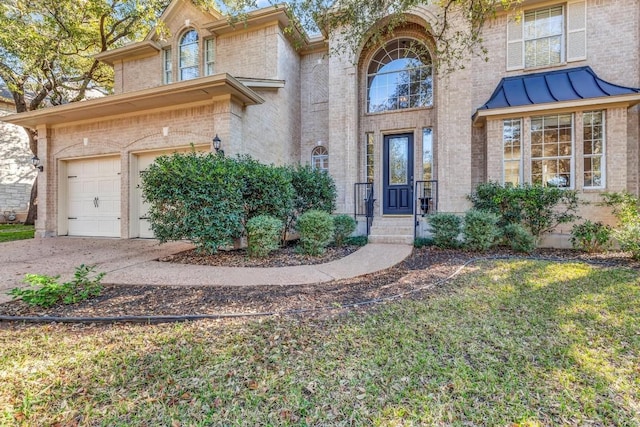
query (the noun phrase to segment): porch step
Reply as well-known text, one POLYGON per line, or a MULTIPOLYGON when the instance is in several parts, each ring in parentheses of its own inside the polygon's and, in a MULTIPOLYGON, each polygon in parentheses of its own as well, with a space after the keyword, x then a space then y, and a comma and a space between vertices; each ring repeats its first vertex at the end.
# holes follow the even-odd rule
POLYGON ((414 237, 414 219, 412 215, 407 217, 375 217, 374 219, 368 241, 371 243, 404 244, 413 245, 414 237))

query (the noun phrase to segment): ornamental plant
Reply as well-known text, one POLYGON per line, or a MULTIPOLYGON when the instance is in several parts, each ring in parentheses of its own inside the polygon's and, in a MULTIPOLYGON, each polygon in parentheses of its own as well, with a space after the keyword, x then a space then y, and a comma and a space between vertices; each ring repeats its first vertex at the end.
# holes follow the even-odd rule
POLYGON ((634 259, 640 259, 640 202, 636 196, 626 192, 621 192, 617 193, 603 193, 603 205, 610 207, 618 220, 618 224, 612 232, 613 237, 617 240, 622 250, 630 252, 634 259))
POLYGON ((472 250, 481 251, 486 251, 496 244, 501 234, 497 224, 499 220, 499 215, 490 212, 472 209, 466 212, 464 219, 464 224, 462 230, 466 247, 472 250))
POLYGON ((248 220, 246 225, 248 245, 248 255, 251 257, 264 257, 274 250, 278 249, 283 226, 283 222, 279 219, 268 215, 258 215, 248 220))
POLYGON ((348 238, 352 235, 356 228, 356 221, 351 215, 341 214, 333 216, 334 228, 334 243, 338 246, 343 246, 348 238))
POLYGON ((611 227, 600 222, 594 222, 587 220, 581 224, 576 224, 572 227, 570 240, 574 248, 591 253, 603 251, 609 249, 611 246, 611 239, 612 231, 611 227))
POLYGON ((433 244, 438 247, 443 248, 454 248, 459 247, 458 235, 460 235, 462 219, 456 215, 451 213, 436 213, 426 217, 431 227, 433 238, 433 244))
POLYGON ((469 198, 475 209, 491 212, 499 216, 498 225, 502 228, 509 224, 521 224, 533 235, 537 244, 543 234, 551 231, 560 224, 572 222, 578 219, 577 212, 579 203, 577 191, 537 185, 526 184, 519 186, 508 184, 502 185, 494 182, 479 184, 469 198))
POLYGON ((302 253, 314 256, 321 255, 332 240, 334 236, 335 227, 332 216, 328 212, 317 210, 310 210, 301 215, 297 222, 297 230, 300 235, 300 244, 299 249, 302 253))
POLYGON ((15 288, 9 291, 9 295, 14 299, 22 299, 25 303, 46 308, 59 303, 66 304, 74 304, 100 295, 104 287, 100 283, 106 273, 103 272, 93 275, 95 267, 82 264, 74 271, 74 278, 70 281, 62 284, 58 283, 59 276, 54 277, 45 275, 33 274, 29 274, 25 275, 24 282, 29 284, 31 288, 15 288))

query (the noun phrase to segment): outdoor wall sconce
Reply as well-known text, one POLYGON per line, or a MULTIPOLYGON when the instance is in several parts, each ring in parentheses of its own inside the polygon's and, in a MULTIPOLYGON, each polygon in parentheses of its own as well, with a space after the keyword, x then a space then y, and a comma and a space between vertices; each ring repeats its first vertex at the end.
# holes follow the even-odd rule
POLYGON ((34 167, 34 168, 39 169, 40 172, 43 172, 43 166, 40 162, 40 160, 37 156, 33 156, 35 157, 32 157, 31 162, 34 167))
POLYGON ((213 145, 216 152, 218 154, 222 156, 224 156, 224 152, 225 151, 221 150, 221 140, 218 135, 217 133, 213 139, 213 145))

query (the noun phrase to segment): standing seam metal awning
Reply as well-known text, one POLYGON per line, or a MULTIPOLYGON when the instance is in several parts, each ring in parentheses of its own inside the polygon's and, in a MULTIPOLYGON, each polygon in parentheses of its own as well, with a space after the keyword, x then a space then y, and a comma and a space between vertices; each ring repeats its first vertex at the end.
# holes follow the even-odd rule
POLYGON ((487 102, 477 110, 473 117, 474 121, 479 116, 492 115, 488 110, 505 109, 515 107, 535 106, 539 104, 550 104, 549 109, 562 106, 552 104, 556 103, 607 98, 611 97, 625 101, 632 105, 640 103, 640 89, 622 86, 610 83, 600 78, 596 74, 589 66, 530 74, 503 78, 487 102))

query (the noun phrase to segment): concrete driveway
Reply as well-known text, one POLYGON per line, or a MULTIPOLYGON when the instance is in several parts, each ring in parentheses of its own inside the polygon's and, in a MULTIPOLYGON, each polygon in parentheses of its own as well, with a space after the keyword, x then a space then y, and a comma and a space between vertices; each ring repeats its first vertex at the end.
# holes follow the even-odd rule
MULTIPOLYGON (((146 239, 112 239, 57 237, 55 238, 33 239, 0 243, 0 303, 10 301, 10 297, 6 295, 7 291, 18 286, 24 286, 23 279, 25 274, 30 273, 54 276, 61 275, 61 282, 71 278, 76 267, 82 264, 89 265, 96 265, 96 271, 103 271, 108 273, 137 266, 171 254, 192 248, 189 243, 175 242, 159 245, 156 240, 146 239)), ((103 283, 113 283, 108 280, 109 273, 103 283)))
POLYGON ((155 240, 141 239, 109 239, 57 237, 0 243, 0 303, 11 300, 5 293, 16 286, 25 286, 23 279, 26 273, 35 273, 53 276, 60 275, 63 282, 71 278, 76 267, 82 264, 96 266, 96 271, 108 273, 103 280, 104 284, 191 286, 297 285, 318 283, 364 275, 388 268, 400 262, 412 253, 412 245, 369 244, 346 257, 324 264, 271 268, 218 267, 169 263, 155 261, 159 258, 192 248, 190 243, 172 242, 161 245, 155 240))

